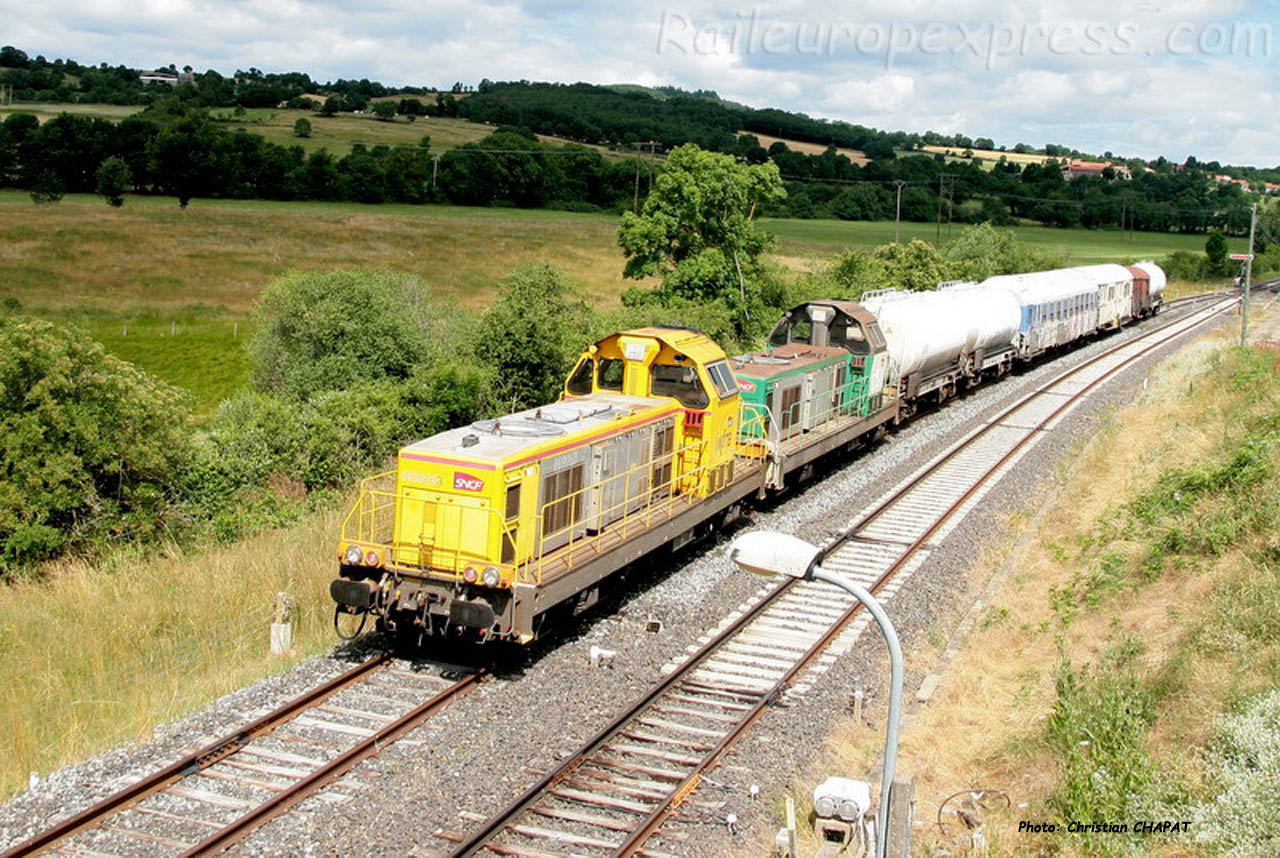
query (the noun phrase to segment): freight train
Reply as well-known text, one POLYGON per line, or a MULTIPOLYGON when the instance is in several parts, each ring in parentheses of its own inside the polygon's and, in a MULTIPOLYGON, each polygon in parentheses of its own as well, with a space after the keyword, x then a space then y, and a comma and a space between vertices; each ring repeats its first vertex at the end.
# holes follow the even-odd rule
POLYGON ((329 590, 336 604, 335 627, 375 617, 384 629, 409 639, 452 634, 472 639, 530 642, 564 615, 592 606, 613 574, 651 551, 681 547, 739 515, 745 505, 819 471, 825 458, 880 436, 927 403, 937 403, 1047 353, 1159 312, 1167 278, 1157 265, 1144 261, 1131 266, 1097 265, 945 284, 933 292, 867 292, 860 301, 813 300, 785 312, 762 351, 730 357, 712 339, 688 329, 650 327, 614 334, 589 347, 569 373, 560 401, 443 432, 401 448, 394 471, 366 480, 343 525, 338 548, 339 571, 329 590))

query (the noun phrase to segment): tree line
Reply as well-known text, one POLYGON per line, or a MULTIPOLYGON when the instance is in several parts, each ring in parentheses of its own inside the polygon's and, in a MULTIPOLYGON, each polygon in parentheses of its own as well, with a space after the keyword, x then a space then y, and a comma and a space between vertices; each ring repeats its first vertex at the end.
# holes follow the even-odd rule
POLYGON ((433 151, 426 135, 417 146, 357 146, 340 158, 324 149, 307 154, 301 146, 282 146, 253 134, 227 131, 201 111, 187 110, 153 119, 144 114, 115 123, 103 119, 63 114, 41 125, 32 114, 11 114, 0 126, 0 185, 31 189, 38 200, 56 200, 64 193, 92 193, 99 189, 99 174, 105 161, 124 167, 123 191, 175 195, 183 205, 197 197, 408 203, 444 202, 473 205, 550 206, 588 211, 617 210, 633 202, 636 175, 649 167, 604 156, 587 146, 543 144, 527 130, 499 128, 478 142, 442 152, 433 151))

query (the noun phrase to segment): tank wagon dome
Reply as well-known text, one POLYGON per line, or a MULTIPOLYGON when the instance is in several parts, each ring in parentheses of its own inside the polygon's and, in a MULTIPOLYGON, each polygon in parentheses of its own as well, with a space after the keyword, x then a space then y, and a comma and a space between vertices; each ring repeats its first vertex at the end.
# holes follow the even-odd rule
POLYGON ((1150 295, 1154 298, 1163 293, 1167 285, 1167 276, 1160 266, 1151 261, 1140 261, 1135 263, 1132 267, 1140 269, 1148 274, 1150 283, 1149 288, 1150 295))

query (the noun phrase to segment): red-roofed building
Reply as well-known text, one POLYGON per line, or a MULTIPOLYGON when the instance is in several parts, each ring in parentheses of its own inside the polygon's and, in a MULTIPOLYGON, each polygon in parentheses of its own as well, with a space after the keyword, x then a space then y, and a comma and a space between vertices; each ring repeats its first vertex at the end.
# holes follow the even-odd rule
POLYGON ((1219 174, 1212 177, 1217 184, 1234 184, 1240 187, 1244 191, 1248 193, 1251 189, 1249 182, 1243 179, 1238 179, 1228 175, 1223 174, 1219 174))
POLYGON ((1132 178, 1130 170, 1126 166, 1115 164, 1111 162, 1091 162, 1072 159, 1061 166, 1063 179, 1067 181, 1083 176, 1104 177, 1104 171, 1108 168, 1113 169, 1113 180, 1120 179, 1128 180, 1132 178))

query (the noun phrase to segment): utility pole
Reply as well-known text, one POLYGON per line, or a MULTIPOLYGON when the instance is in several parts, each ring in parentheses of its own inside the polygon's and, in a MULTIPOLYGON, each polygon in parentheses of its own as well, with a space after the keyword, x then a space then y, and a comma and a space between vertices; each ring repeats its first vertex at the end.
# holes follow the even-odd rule
POLYGON ((895 243, 900 243, 900 217, 902 190, 906 183, 904 180, 895 180, 895 184, 897 188, 897 197, 895 217, 895 243))
POLYGON ((634 194, 633 195, 633 212, 638 213, 639 178, 639 171, 640 161, 638 157, 635 162, 634 194))
POLYGON ((935 244, 940 244, 941 234, 941 222, 942 204, 943 184, 944 178, 943 174, 939 174, 939 187, 936 214, 936 221, 935 244))
POLYGON ((950 241, 952 234, 953 205, 954 189, 954 183, 949 181, 947 185, 948 203, 948 241, 950 241))
POLYGON ((433 190, 436 186, 436 182, 438 169, 439 155, 438 153, 432 155, 432 173, 431 186, 433 190))
POLYGON ((1242 348, 1247 344, 1248 322, 1252 265, 1257 215, 1257 204, 1253 203, 1252 210, 1249 241, 1245 265, 1245 273, 1242 312, 1241 344, 1242 348))

